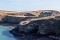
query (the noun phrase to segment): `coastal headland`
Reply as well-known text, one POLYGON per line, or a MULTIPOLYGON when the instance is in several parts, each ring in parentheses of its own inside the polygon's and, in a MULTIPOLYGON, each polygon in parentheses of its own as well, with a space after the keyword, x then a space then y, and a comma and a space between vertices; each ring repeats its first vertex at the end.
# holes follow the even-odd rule
MULTIPOLYGON (((27 35, 24 34, 32 35, 31 34, 35 35, 38 34, 43 34, 44 35, 45 33, 45 37, 47 35, 53 35, 53 34, 57 36, 60 34, 60 30, 59 32, 60 28, 60 12, 53 10, 42 10, 32 11, 20 12, 12 11, 0 10, 0 24, 4 26, 8 26, 12 29, 8 29, 11 31, 9 32, 16 36, 21 36, 22 34, 23 38, 27 35)), ((56 36, 56 38, 57 38, 57 37, 56 36)))

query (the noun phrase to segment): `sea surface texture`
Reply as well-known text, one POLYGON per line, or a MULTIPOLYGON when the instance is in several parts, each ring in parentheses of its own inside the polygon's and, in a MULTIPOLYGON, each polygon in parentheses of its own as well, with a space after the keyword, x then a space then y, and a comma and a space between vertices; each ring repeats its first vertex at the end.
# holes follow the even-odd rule
POLYGON ((5 26, 0 25, 0 40, 16 40, 16 38, 11 34, 10 34, 8 29, 10 28, 5 26))

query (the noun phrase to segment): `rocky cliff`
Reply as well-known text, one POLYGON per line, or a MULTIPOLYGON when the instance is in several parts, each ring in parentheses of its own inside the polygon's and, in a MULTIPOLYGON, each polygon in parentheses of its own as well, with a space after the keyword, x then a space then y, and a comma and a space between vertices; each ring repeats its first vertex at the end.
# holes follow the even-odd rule
POLYGON ((59 30, 60 30, 60 20, 50 19, 49 20, 36 20, 29 23, 29 24, 26 25, 19 25, 15 29, 12 30, 17 30, 15 31, 16 33, 15 33, 16 34, 16 33, 20 33, 21 31, 26 33, 40 33, 40 34, 49 34, 50 33, 60 34, 60 31, 59 30), (17 32, 18 31, 18 32, 17 32))
POLYGON ((36 11, 22 12, 10 11, 0 10, 0 23, 3 23, 1 22, 6 23, 13 24, 17 24, 14 29, 10 30, 10 34, 11 33, 16 36, 20 36, 33 35, 38 35, 39 33, 40 37, 42 35, 46 35, 44 36, 49 35, 60 36, 60 30, 59 32, 60 28, 60 12, 52 10, 40 10, 36 11), (40 36, 40 34, 41 34, 41 35, 40 36))
MULTIPOLYGON (((51 19, 45 20, 47 19, 43 20, 39 20, 31 21, 29 24, 25 25, 18 25, 13 29, 9 32, 11 33, 15 36, 19 36, 17 37, 21 36, 20 37, 22 36, 22 38, 26 38, 27 36, 28 40, 30 38, 32 37, 33 39, 33 35, 35 37, 37 37, 37 39, 42 37, 46 37, 53 38, 53 40, 59 40, 60 38, 60 20, 51 19), (28 38, 28 37, 29 37, 29 38, 28 38)), ((34 39, 35 39, 36 38, 34 38, 34 39)), ((44 40, 45 40, 45 39, 44 38, 44 40)))
POLYGON ((54 15, 56 16, 57 14, 59 17, 60 13, 60 12, 51 10, 43 10, 33 11, 25 12, 21 12, 9 11, 0 10, 0 22, 5 22, 14 24, 15 22, 15 24, 18 23, 19 25, 19 22, 29 19, 33 18, 31 19, 38 17, 42 17, 54 15))

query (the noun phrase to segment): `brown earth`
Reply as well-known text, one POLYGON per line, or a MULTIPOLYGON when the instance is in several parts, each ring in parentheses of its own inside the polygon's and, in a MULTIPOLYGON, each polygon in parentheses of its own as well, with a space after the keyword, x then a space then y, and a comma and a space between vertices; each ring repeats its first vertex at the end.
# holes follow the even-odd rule
POLYGON ((57 13, 60 13, 58 11, 50 10, 42 10, 32 11, 24 12, 20 12, 12 11, 0 10, 0 18, 4 17, 6 15, 24 15, 28 13, 35 15, 35 16, 40 15, 40 13, 45 11, 49 11, 57 13))

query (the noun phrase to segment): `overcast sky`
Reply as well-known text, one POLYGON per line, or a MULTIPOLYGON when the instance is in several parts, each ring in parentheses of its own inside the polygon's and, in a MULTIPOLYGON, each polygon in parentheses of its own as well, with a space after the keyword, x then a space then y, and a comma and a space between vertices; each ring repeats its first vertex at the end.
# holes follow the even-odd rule
POLYGON ((46 10, 44 9, 49 10, 56 10, 60 11, 60 0, 0 0, 0 10, 5 10, 18 11, 25 11, 38 10, 46 10))

